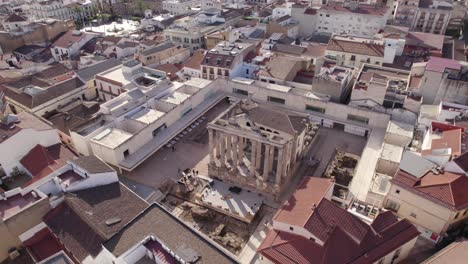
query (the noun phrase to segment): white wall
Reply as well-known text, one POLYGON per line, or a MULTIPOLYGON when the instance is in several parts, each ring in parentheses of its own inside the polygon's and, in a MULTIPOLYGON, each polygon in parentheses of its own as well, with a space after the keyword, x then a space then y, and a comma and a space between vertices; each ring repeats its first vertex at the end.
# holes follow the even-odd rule
POLYGON ((38 131, 31 129, 23 129, 0 144, 0 163, 4 170, 7 175, 11 173, 12 169, 16 166, 20 166, 19 161, 34 147, 38 144, 47 147, 60 143, 60 139, 57 130, 53 129, 48 130, 38 131))

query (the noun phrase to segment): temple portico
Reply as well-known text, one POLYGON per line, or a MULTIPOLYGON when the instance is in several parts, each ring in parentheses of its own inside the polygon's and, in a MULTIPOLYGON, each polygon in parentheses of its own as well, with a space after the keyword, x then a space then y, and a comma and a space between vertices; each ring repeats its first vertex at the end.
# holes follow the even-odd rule
POLYGON ((257 191, 271 194, 275 197, 281 193, 285 184, 291 177, 297 161, 301 158, 307 142, 310 138, 308 116, 290 115, 284 112, 278 112, 266 106, 260 106, 251 101, 240 101, 235 104, 208 125, 210 151, 209 172, 210 176, 241 186, 251 188, 257 191))

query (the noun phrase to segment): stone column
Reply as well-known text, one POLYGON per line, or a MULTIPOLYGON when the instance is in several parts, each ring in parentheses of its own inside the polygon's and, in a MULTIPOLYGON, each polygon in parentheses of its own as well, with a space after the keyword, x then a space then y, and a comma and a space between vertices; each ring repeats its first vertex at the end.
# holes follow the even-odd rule
POLYGON ((237 170, 238 154, 238 137, 236 136, 232 136, 232 168, 233 166, 234 170, 237 170))
POLYGON ((214 134, 215 143, 216 153, 216 157, 219 159, 221 153, 220 146, 220 139, 221 133, 220 131, 216 131, 215 136, 214 134))
POLYGON ((271 146, 270 150, 270 154, 269 154, 271 158, 270 159, 268 165, 268 170, 271 172, 273 170, 273 166, 275 154, 275 146, 271 146))
POLYGON ((226 160, 225 159, 226 150, 225 149, 225 137, 223 133, 220 133, 219 141, 220 147, 220 157, 221 167, 224 167, 225 165, 226 160))
POLYGON ((231 139, 231 135, 229 134, 225 134, 226 140, 227 151, 226 152, 227 156, 226 157, 229 163, 232 159, 232 156, 231 152, 232 146, 231 139))
POLYGON ((287 167, 289 161, 290 167, 293 163, 291 162, 291 158, 290 158, 292 154, 291 153, 292 146, 290 145, 293 143, 289 142, 286 145, 284 150, 283 151, 283 155, 285 155, 285 157, 283 157, 283 168, 282 177, 285 177, 287 174, 287 167))
POLYGON ((243 164, 244 152, 244 139, 243 137, 239 137, 238 140, 238 165, 242 165, 243 164))
POLYGON ((265 154, 263 170, 263 181, 266 182, 268 178, 269 173, 270 173, 268 164, 269 164, 271 159, 273 158, 270 154, 272 153, 270 152, 271 146, 267 144, 265 144, 265 154))
POLYGON ((288 159, 283 157, 283 152, 286 151, 282 148, 281 148, 279 149, 278 150, 278 159, 276 173, 275 183, 276 185, 280 185, 282 176, 283 174, 283 169, 285 166, 284 162, 285 163, 286 163, 288 159))
POLYGON ((259 170, 260 170, 261 166, 262 146, 262 142, 257 142, 256 159, 256 169, 259 170))
POLYGON ((214 150, 215 152, 214 144, 214 140, 213 136, 214 132, 212 129, 208 129, 209 137, 209 160, 210 164, 213 164, 214 162, 214 150))
POLYGON ((250 176, 253 177, 255 176, 256 164, 256 159, 257 141, 252 140, 251 155, 250 172, 250 176))

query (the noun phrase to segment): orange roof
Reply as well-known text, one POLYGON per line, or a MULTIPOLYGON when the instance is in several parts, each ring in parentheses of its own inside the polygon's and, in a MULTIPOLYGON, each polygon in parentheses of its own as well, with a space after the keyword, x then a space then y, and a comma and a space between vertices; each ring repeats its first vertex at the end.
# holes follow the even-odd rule
POLYGON ((436 139, 433 139, 431 144, 431 148, 429 149, 423 150, 421 153, 424 155, 431 155, 433 150, 450 148, 451 150, 451 155, 455 156, 459 156, 462 154, 461 151, 461 141, 462 129, 454 129, 456 130, 451 130, 442 132, 441 137, 436 139))
POLYGON ((200 70, 200 66, 203 60, 205 51, 201 49, 199 49, 194 53, 192 57, 191 57, 184 63, 184 67, 200 70))
POLYGON ((274 218, 276 221, 298 226, 303 226, 306 224, 313 213, 313 205, 317 206, 326 195, 334 186, 334 181, 326 178, 306 177, 286 203, 279 209, 274 218))

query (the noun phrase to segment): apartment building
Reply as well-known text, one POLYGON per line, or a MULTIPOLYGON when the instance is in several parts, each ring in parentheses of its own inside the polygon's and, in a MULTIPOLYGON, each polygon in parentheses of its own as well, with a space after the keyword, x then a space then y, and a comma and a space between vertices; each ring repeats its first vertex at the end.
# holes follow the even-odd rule
POLYGON ((164 64, 168 64, 181 63, 185 62, 190 56, 190 50, 187 48, 185 48, 181 45, 176 45, 170 42, 166 42, 147 49, 141 50, 136 55, 138 59, 143 65, 147 66, 152 67, 164 64))
POLYGON ((323 32, 333 34, 345 34, 350 36, 371 38, 372 37, 385 27, 389 14, 389 8, 385 6, 362 4, 357 1, 346 1, 342 2, 329 2, 326 4, 321 6, 316 12, 317 19, 316 30, 319 32, 323 32))
POLYGON ((255 45, 248 43, 232 43, 225 41, 219 43, 214 47, 207 51, 201 63, 202 78, 212 80, 219 78, 223 78, 227 79, 240 76, 249 75, 250 73, 250 69, 243 69, 243 63, 247 55, 252 52, 255 53, 255 45))
MULTIPOLYGON (((422 102, 421 95, 417 91, 419 87, 416 86, 417 82, 411 80, 413 77, 411 76, 409 71, 400 70, 391 68, 368 64, 364 64, 361 68, 357 76, 351 93, 350 104, 355 105, 365 104, 367 100, 371 101, 387 109, 402 108, 418 113, 422 102)), ((418 76, 414 78, 419 79, 418 76)))
POLYGON ((23 31, 27 31, 23 29, 25 27, 30 23, 27 18, 21 15, 14 13, 10 15, 3 21, 3 27, 6 31, 10 32, 23 31))
POLYGON ((421 166, 422 162, 428 163, 425 161, 418 161, 421 157, 412 157, 413 165, 405 162, 393 179, 392 184, 385 201, 385 207, 394 211, 400 216, 406 218, 416 225, 422 233, 422 236, 434 242, 439 242, 446 233, 451 231, 462 225, 468 218, 468 200, 466 196, 466 189, 468 185, 468 178, 464 175, 457 174, 437 169, 437 164, 431 163, 421 166))
POLYGON ((193 12, 192 8, 195 8, 200 6, 200 0, 166 0, 162 2, 162 9, 169 12, 172 15, 181 15, 193 12))
POLYGON ((164 30, 164 35, 168 41, 170 41, 177 45, 181 45, 184 47, 189 48, 191 53, 192 53, 201 48, 206 48, 205 35, 233 25, 236 20, 242 16, 241 13, 236 10, 223 11, 219 10, 211 10, 207 11, 203 11, 194 15, 181 18, 177 20, 170 26, 164 30))
POLYGON ((75 30, 71 30, 60 36, 57 40, 53 42, 50 48, 52 55, 56 61, 60 61, 69 59, 77 55, 82 47, 89 41, 97 36, 97 34, 83 32, 75 30))
POLYGON ((440 0, 430 1, 425 0, 421 0, 419 3, 419 8, 414 20, 412 27, 415 31, 444 35, 446 30, 448 26, 452 15, 453 9, 453 4, 447 1, 440 0))
POLYGON ((387 61, 394 61, 391 57, 386 58, 385 53, 386 47, 383 41, 370 39, 337 36, 333 36, 328 43, 325 53, 326 58, 336 61, 337 65, 343 65, 341 66, 360 68, 365 63, 375 65, 382 65, 387 61))

